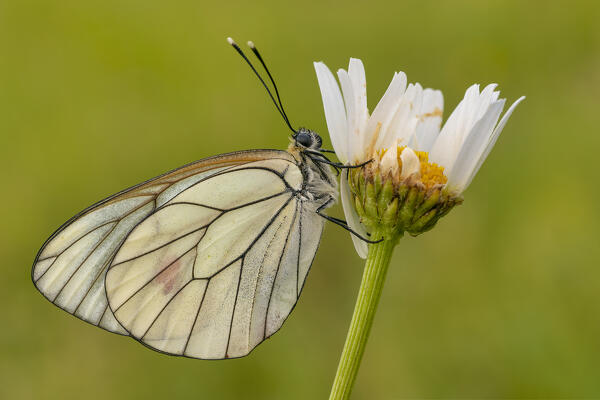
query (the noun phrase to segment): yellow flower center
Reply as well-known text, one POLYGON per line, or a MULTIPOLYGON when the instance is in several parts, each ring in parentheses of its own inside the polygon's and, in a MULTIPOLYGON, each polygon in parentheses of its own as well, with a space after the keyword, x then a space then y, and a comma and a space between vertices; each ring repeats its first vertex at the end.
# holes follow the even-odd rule
POLYGON ((444 174, 444 167, 440 166, 435 163, 430 163, 428 159, 428 153, 423 151, 415 151, 421 163, 421 182, 428 188, 429 188, 437 184, 446 185, 448 178, 444 174))

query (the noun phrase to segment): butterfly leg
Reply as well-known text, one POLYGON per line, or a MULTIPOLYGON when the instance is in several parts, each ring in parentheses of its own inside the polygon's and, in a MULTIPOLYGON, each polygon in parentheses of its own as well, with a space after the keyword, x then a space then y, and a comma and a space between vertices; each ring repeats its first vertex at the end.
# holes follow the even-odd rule
POLYGON ((331 153, 335 154, 335 151, 321 148, 322 149, 319 149, 320 152, 331 153))
MULTIPOLYGON (((317 152, 309 151, 308 150, 304 152, 309 154, 308 157, 312 160, 317 168, 321 171, 323 177, 324 176, 326 175, 319 163, 323 162, 327 164, 334 164, 325 156, 317 152), (323 158, 321 159, 316 159, 313 157, 316 156, 323 158), (314 156, 311 155, 310 154, 314 154, 314 156)), ((339 176, 340 172, 338 168, 334 166, 335 171, 337 176, 339 176)))
POLYGON ((311 158, 315 161, 315 162, 327 164, 332 166, 337 169, 337 168, 342 169, 346 169, 359 168, 364 166, 372 162, 373 160, 371 159, 365 162, 359 164, 353 165, 346 165, 339 163, 332 162, 328 160, 311 158))
POLYGON ((324 204, 317 208, 316 213, 325 219, 338 225, 349 232, 357 237, 367 243, 374 244, 383 241, 383 238, 379 240, 375 241, 370 240, 364 237, 355 231, 348 225, 346 221, 333 217, 327 215, 323 213, 323 209, 330 205, 334 200, 333 198, 329 198, 324 204))
MULTIPOLYGON (((306 153, 308 156, 315 164, 321 171, 322 169, 319 163, 322 162, 331 165, 335 164, 325 156, 325 155, 318 151, 309 150, 305 150, 304 153, 306 153)), ((334 169, 337 175, 338 177, 340 173, 340 169, 335 166, 334 165, 334 169)))

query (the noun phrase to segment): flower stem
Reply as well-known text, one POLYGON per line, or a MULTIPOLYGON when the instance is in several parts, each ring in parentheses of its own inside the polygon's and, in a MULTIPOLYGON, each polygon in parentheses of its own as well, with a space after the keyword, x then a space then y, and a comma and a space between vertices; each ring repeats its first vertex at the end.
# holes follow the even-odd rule
MULTIPOLYGON (((356 304, 343 350, 329 399, 334 400, 348 399, 351 393, 361 361, 368 338, 380 297, 393 250, 398 241, 399 237, 385 238, 382 242, 370 245, 356 304)), ((383 232, 375 230, 370 235, 374 238, 381 237, 383 232)))

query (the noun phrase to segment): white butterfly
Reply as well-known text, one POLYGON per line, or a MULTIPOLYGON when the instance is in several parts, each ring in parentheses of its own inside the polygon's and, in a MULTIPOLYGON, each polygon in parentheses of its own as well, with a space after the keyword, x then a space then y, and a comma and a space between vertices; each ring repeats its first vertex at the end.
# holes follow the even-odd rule
MULTIPOLYGON (((84 210, 65 223, 44 244, 37 255, 32 271, 32 279, 37 289, 52 303, 83 320, 112 332, 130 336, 153 349, 170 354, 205 359, 241 358, 279 329, 297 302, 319 244, 325 218, 343 225, 340 221, 321 213, 336 201, 337 182, 328 163, 340 168, 322 154, 321 139, 313 130, 295 130, 288 150, 248 150, 211 157, 187 165, 113 195, 84 210)), ((278 109, 291 129, 280 99, 278 104, 269 92, 278 109)), ((237 45, 229 41, 249 64, 268 90, 262 79, 237 45)), ((256 48, 250 43, 253 50, 274 82, 256 48)))

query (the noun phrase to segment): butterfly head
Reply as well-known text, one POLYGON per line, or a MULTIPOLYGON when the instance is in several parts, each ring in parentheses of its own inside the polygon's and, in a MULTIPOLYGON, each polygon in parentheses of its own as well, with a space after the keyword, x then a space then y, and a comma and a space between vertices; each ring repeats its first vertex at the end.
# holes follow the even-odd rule
POLYGON ((306 128, 299 128, 292 136, 296 146, 303 147, 307 149, 316 150, 318 151, 321 147, 322 143, 321 137, 315 132, 306 128))

